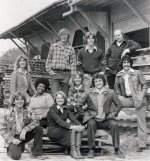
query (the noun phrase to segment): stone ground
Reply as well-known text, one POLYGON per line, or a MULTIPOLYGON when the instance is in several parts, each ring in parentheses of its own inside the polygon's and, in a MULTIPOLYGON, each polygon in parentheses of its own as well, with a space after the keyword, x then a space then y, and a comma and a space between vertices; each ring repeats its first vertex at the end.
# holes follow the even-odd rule
MULTIPOLYGON (((91 159, 90 159, 86 157, 86 153, 84 153, 85 157, 84 161, 91 161, 91 160, 95 161, 99 160, 106 161, 149 161, 150 159, 150 148, 141 153, 137 153, 136 151, 137 143, 137 137, 135 134, 127 133, 123 135, 121 135, 121 149, 124 153, 126 157, 125 159, 121 159, 117 158, 113 155, 113 147, 109 144, 110 145, 105 145, 103 146, 104 152, 103 156, 98 153, 97 152, 95 158, 91 159)), ((46 154, 47 153, 43 154, 45 157, 44 161, 73 161, 76 160, 72 158, 68 155, 57 153, 52 153, 46 154)), ((11 161, 13 160, 9 158, 6 153, 6 149, 4 147, 4 141, 2 137, 0 135, 0 161, 11 161)), ((30 159, 29 153, 26 151, 24 152, 20 160, 23 161, 28 161, 41 160, 39 159, 30 159)), ((0 109, 0 117, 2 113, 3 115, 4 110, 2 109, 0 109)), ((148 140, 150 140, 150 136, 148 136, 148 140)), ((109 138, 110 141, 107 142, 111 142, 111 138, 109 138)), ((82 159, 77 159, 80 160, 82 159)))

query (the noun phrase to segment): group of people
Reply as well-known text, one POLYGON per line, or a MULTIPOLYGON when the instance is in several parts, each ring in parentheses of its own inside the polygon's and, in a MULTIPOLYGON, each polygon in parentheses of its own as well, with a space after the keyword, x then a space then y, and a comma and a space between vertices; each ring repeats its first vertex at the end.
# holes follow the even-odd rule
POLYGON ((44 78, 39 78, 35 81, 34 86, 31 78, 29 65, 26 57, 22 55, 17 58, 11 78, 10 88, 11 98, 10 109, 6 112, 1 126, 0 133, 5 140, 7 147, 7 153, 11 158, 16 160, 20 159, 21 155, 24 150, 25 143, 29 142, 30 140, 34 139, 33 146, 30 154, 32 158, 39 158, 42 154, 42 144, 43 128, 47 128, 47 135, 51 140, 71 149, 69 154, 76 159, 83 159, 80 149, 82 137, 82 132, 87 129, 88 144, 89 148, 88 158, 94 158, 95 142, 95 134, 97 129, 102 129, 110 131, 115 155, 120 158, 125 158, 125 156, 120 149, 119 127, 115 117, 117 117, 122 108, 134 108, 137 115, 138 127, 138 140, 139 146, 136 151, 141 152, 146 148, 146 136, 147 132, 146 123, 146 109, 147 105, 146 98, 147 87, 146 82, 141 72, 132 68, 132 64, 131 57, 135 50, 141 47, 139 44, 131 40, 126 40, 122 31, 117 29, 114 33, 115 40, 111 45, 106 54, 96 46, 96 36, 91 32, 87 32, 84 37, 85 46, 81 49, 79 51, 78 55, 76 56, 74 49, 69 42, 70 32, 66 29, 61 29, 58 34, 60 40, 53 44, 50 48, 46 63, 46 70, 51 77, 50 84, 48 79, 44 78), (50 85, 51 90, 51 94, 46 92, 50 85), (112 104, 116 107, 112 110, 112 104))

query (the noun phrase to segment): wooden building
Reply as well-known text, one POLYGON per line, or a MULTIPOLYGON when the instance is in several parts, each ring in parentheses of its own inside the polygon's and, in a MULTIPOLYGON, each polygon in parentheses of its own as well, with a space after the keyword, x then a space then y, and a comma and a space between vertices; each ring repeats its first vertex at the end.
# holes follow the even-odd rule
POLYGON ((58 40, 57 32, 62 28, 69 28, 71 35, 70 42, 76 50, 83 46, 83 36, 85 32, 89 30, 94 32, 97 36, 97 44, 105 53, 109 45, 113 40, 113 31, 116 29, 122 29, 126 34, 126 36, 140 43, 143 48, 150 46, 150 0, 100 0, 56 0, 56 1, 32 16, 25 20, 21 23, 5 32, 0 35, 0 39, 11 39, 20 49, 25 54, 32 58, 36 55, 41 55, 42 59, 46 59, 48 51, 50 45, 58 40), (27 47, 27 51, 24 50, 16 43, 14 37, 21 41, 27 47))

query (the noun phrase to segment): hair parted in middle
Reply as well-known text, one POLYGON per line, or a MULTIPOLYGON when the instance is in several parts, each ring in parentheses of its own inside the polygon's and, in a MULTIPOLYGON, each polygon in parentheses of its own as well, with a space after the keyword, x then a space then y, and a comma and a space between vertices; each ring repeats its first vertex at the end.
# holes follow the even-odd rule
POLYGON ((22 92, 18 91, 19 92, 14 93, 12 96, 10 103, 10 104, 13 108, 15 105, 15 100, 19 98, 20 96, 24 99, 24 103, 23 108, 26 108, 27 104, 27 101, 25 96, 22 92))
POLYGON ((44 84, 45 86, 45 90, 43 91, 46 91, 49 87, 50 83, 49 85, 49 80, 46 78, 40 77, 42 78, 37 78, 34 85, 35 85, 35 90, 39 84, 44 84))
POLYGON ((64 104, 62 105, 66 106, 67 102, 67 96, 63 91, 59 91, 55 94, 54 103, 57 104, 56 99, 58 94, 62 95, 64 99, 64 104))
POLYGON ((74 75, 73 73, 72 79, 72 83, 75 87, 75 80, 76 76, 79 76, 81 79, 81 83, 83 83, 84 78, 83 73, 82 73, 79 71, 77 71, 74 75))
POLYGON ((99 79, 97 78, 102 79, 103 83, 103 86, 107 85, 106 84, 106 80, 104 76, 104 75, 97 73, 99 74, 94 74, 92 78, 92 86, 95 87, 95 79, 99 79))
POLYGON ((70 37, 70 33, 68 29, 64 28, 63 27, 60 31, 59 29, 58 35, 59 39, 62 35, 67 35, 68 37, 68 41, 70 37))
POLYGON ((25 70, 28 72, 30 72, 30 68, 29 64, 28 59, 27 57, 23 55, 19 55, 16 59, 14 67, 14 71, 17 71, 18 68, 20 68, 19 61, 22 59, 24 59, 26 62, 25 70))
POLYGON ((94 41, 94 45, 95 44, 97 40, 96 37, 96 36, 93 32, 89 31, 90 32, 86 32, 83 38, 85 44, 87 44, 87 40, 89 37, 93 37, 94 41))

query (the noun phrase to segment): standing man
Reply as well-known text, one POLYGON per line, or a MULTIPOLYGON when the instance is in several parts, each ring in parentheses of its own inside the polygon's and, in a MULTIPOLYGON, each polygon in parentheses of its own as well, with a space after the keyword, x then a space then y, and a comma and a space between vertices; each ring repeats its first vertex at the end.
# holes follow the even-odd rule
POLYGON ((66 28, 65 30, 64 28, 59 31, 58 35, 60 39, 61 40, 53 44, 50 48, 46 63, 46 70, 51 76, 51 89, 53 97, 54 97, 57 91, 62 90, 67 96, 69 86, 68 84, 72 73, 73 74, 74 74, 76 70, 76 57, 74 49, 69 43, 70 32, 66 28))
POLYGON ((110 89, 114 89, 115 78, 117 73, 117 72, 121 70, 120 61, 123 56, 127 54, 131 56, 137 49, 141 48, 141 46, 137 43, 132 40, 126 40, 124 37, 124 33, 120 30, 115 30, 114 33, 114 37, 115 41, 111 44, 106 54, 106 70, 107 81, 110 89))
POLYGON ((119 98, 122 104, 122 107, 133 108, 135 108, 136 116, 137 114, 138 130, 138 141, 139 147, 137 150, 137 152, 142 152, 146 147, 147 132, 146 119, 146 109, 147 105, 146 98, 147 87, 146 82, 143 76, 140 71, 132 69, 130 66, 131 65, 131 61, 130 57, 126 55, 127 56, 124 56, 122 60, 122 64, 123 70, 117 73, 115 83, 115 91, 119 98))
POLYGON ((87 110, 84 115, 83 122, 83 124, 87 124, 87 129, 88 139, 89 149, 88 158, 93 158, 94 156, 95 142, 95 134, 97 129, 102 129, 110 131, 111 137, 112 135, 112 140, 115 152, 114 153, 117 157, 121 158, 125 158, 124 154, 120 151, 119 146, 120 142, 119 133, 119 129, 117 121, 113 118, 117 116, 121 109, 121 103, 117 96, 116 95, 113 90, 108 89, 105 85, 106 85, 106 81, 104 75, 98 74, 93 75, 92 84, 95 88, 91 88, 87 95, 81 98, 79 104, 75 106, 83 107, 82 106, 87 103, 87 110), (115 111, 110 112, 111 106, 113 102, 116 106, 116 107, 115 111))
POLYGON ((80 72, 84 73, 84 84, 86 89, 87 89, 91 86, 92 82, 92 76, 97 73, 99 73, 104 74, 105 70, 105 66, 104 55, 103 51, 95 46, 96 40, 96 35, 91 32, 87 32, 84 37, 85 47, 84 47, 79 51, 77 61, 77 70, 82 71, 80 72))

